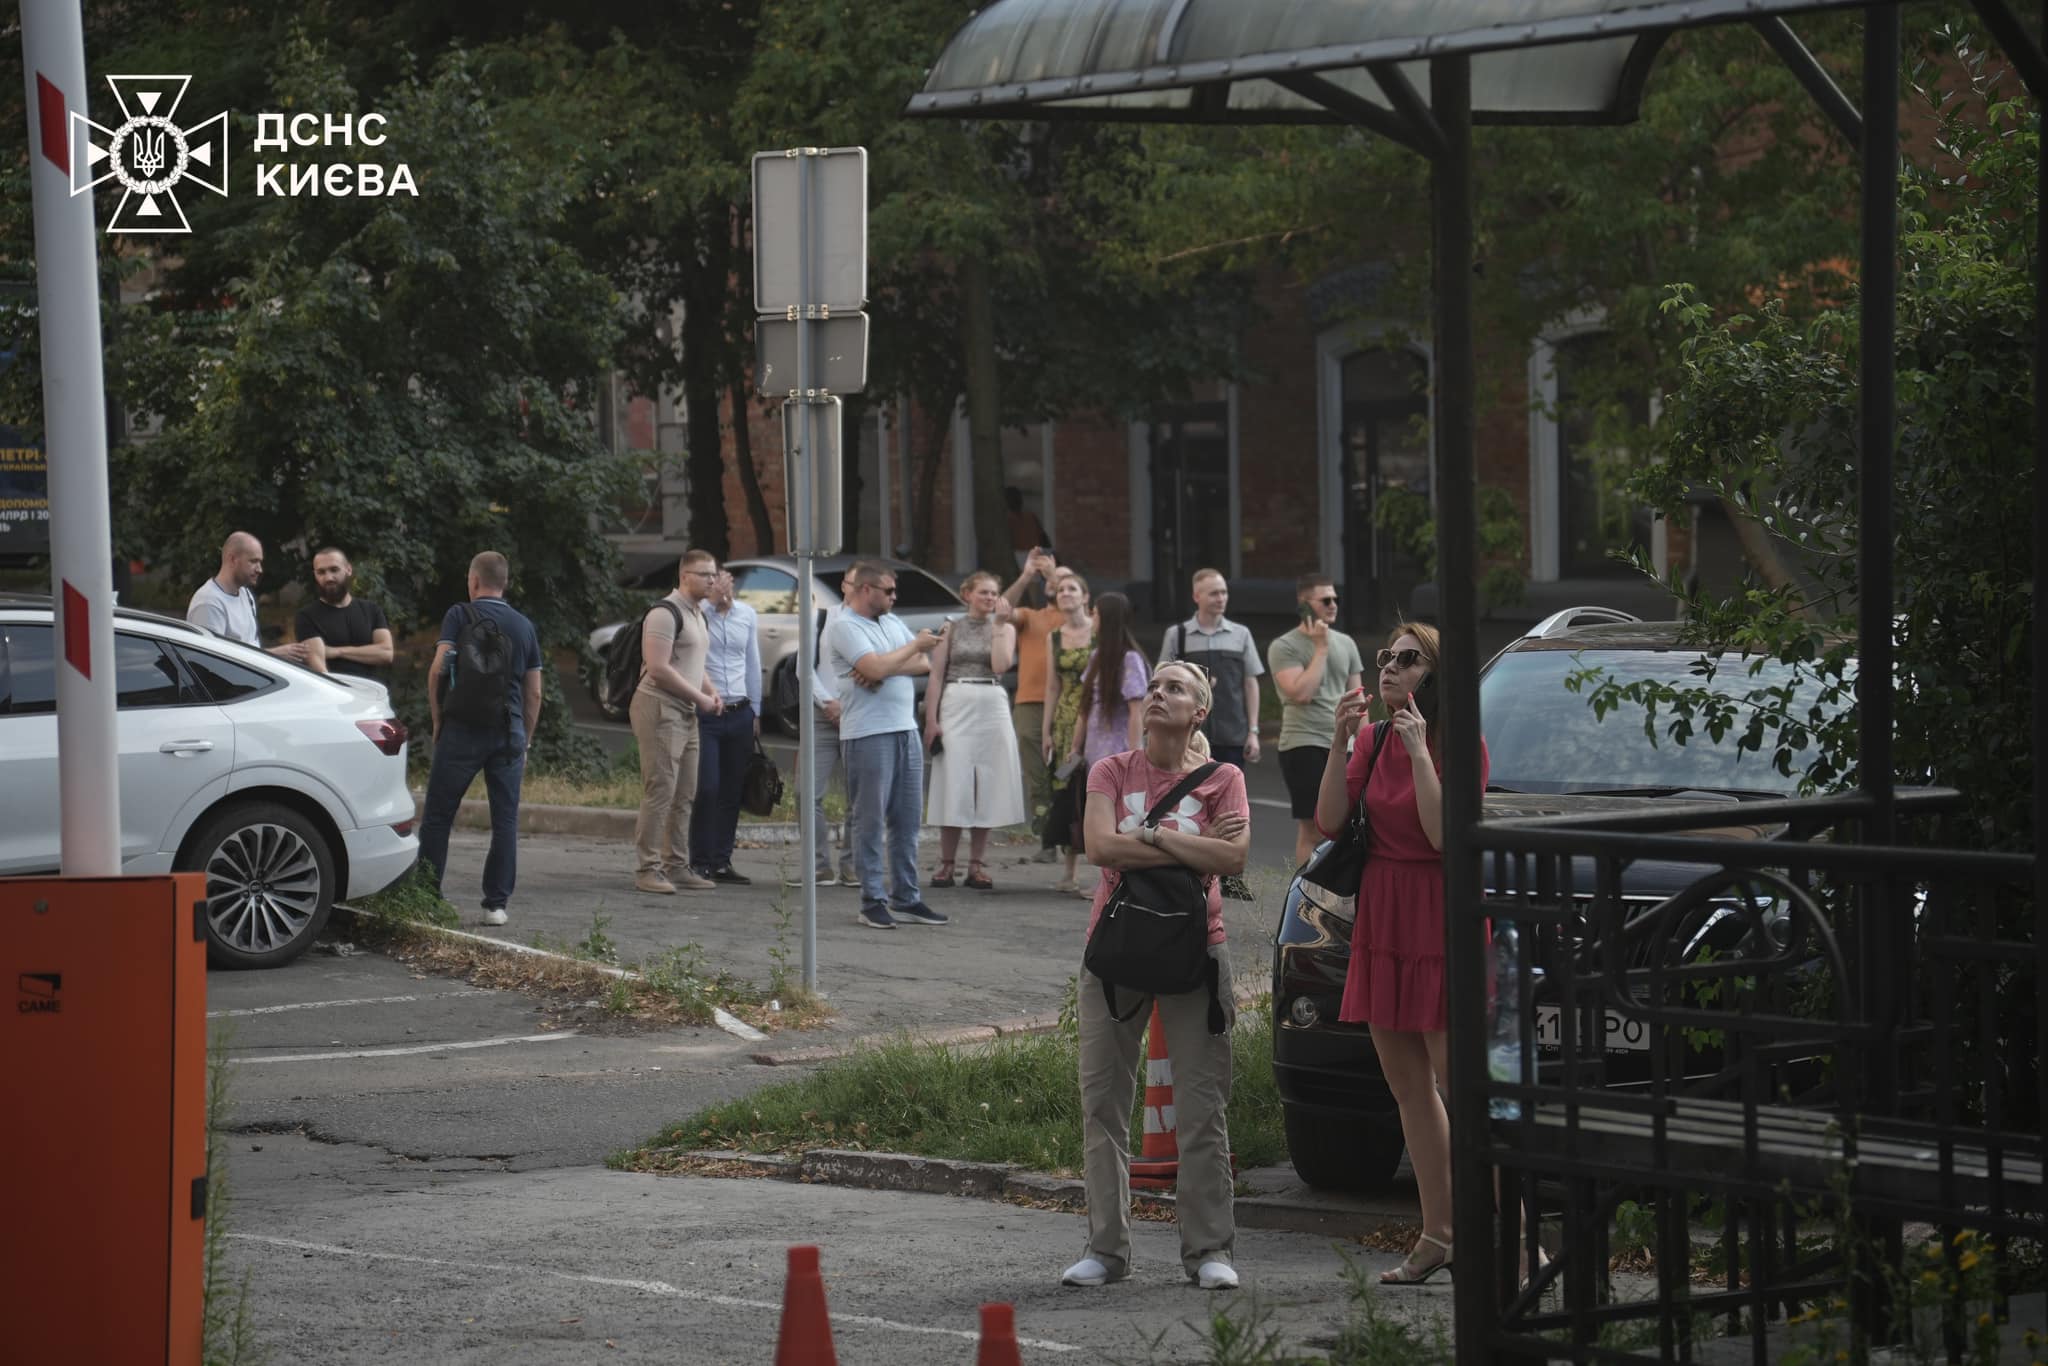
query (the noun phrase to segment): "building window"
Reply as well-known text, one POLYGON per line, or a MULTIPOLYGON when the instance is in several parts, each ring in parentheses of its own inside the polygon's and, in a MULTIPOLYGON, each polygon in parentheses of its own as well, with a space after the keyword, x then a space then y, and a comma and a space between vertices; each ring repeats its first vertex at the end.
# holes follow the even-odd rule
POLYGON ((1611 333, 1589 332, 1556 342, 1554 348, 1559 573, 1565 577, 1608 576, 1632 572, 1612 556, 1651 549, 1650 511, 1628 498, 1624 485, 1634 469, 1650 417, 1646 391, 1626 380, 1630 370, 1611 333))

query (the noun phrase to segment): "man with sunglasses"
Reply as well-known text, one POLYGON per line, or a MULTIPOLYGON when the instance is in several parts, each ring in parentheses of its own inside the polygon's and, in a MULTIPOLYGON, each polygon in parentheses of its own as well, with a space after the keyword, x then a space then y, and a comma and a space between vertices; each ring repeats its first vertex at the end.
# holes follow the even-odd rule
POLYGON ((849 593, 838 616, 825 630, 826 668, 852 685, 841 689, 839 727, 861 901, 857 919, 868 928, 893 929, 900 921, 943 926, 949 918, 922 903, 917 870, 917 840, 922 821, 923 763, 912 676, 930 673, 930 655, 940 641, 930 630, 913 633, 893 612, 897 589, 895 572, 885 564, 860 560, 848 572, 849 593))
POLYGON ((1296 581, 1300 625, 1269 644, 1267 657, 1282 704, 1282 727, 1276 746, 1297 830, 1295 862, 1298 867, 1312 853, 1320 838, 1313 822, 1317 798, 1336 727, 1336 708, 1341 697, 1362 685, 1363 659, 1354 639, 1334 627, 1340 601, 1333 584, 1327 577, 1309 573, 1296 581))

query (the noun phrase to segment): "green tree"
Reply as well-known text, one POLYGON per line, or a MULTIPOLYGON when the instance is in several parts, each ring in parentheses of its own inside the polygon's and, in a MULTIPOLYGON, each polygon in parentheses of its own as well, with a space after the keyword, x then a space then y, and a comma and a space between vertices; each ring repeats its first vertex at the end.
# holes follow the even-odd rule
MULTIPOLYGON (((1951 30, 1947 63, 1922 62, 1912 74, 1935 138, 1903 168, 1896 351, 1898 420, 1894 490, 1894 781, 1955 787, 1963 796, 1963 815, 1944 829, 1943 843, 1993 851, 2031 849, 2032 595, 2032 361, 2039 113, 2001 87, 1981 49, 1951 30)), ((1757 311, 1718 319, 1690 287, 1674 287, 1666 306, 1683 333, 1681 376, 1658 435, 1662 463, 1638 472, 1636 493, 1669 515, 1682 508, 1689 486, 1705 486, 1798 560, 1801 581, 1754 584, 1732 595, 1686 592, 1687 640, 1712 654, 1788 664, 1795 680, 1720 700, 1702 686, 1584 681, 1594 707, 1639 710, 1652 741, 1735 743, 1821 790, 1852 786, 1860 772, 1854 707, 1857 558, 1863 544, 1857 509, 1858 300, 1803 320, 1776 299, 1757 311)), ((2008 1104, 2025 1114, 2035 1091, 2034 983, 2002 969, 1994 990, 1998 1038, 1974 1064, 2005 1069, 2008 1104)), ((2032 907, 2014 899, 1999 906, 2002 929, 2026 939, 2032 907)))
MULTIPOLYGON (((545 647, 571 646, 613 607, 616 558, 594 518, 619 493, 620 468, 597 447, 589 415, 591 378, 605 371, 617 332, 618 293, 555 237, 567 204, 562 181, 513 154, 495 128, 468 59, 458 52, 386 89, 376 106, 389 116, 388 143, 352 155, 412 167, 418 197, 250 197, 251 209, 229 234, 244 271, 226 286, 228 309, 204 321, 178 309, 122 313, 116 370, 131 408, 161 420, 161 429, 118 450, 114 470, 124 528, 181 581, 205 576, 228 529, 248 529, 266 542, 272 581, 301 578, 304 558, 329 541, 351 549, 373 594, 402 628, 428 624, 462 594, 467 561, 478 549, 501 549, 513 563, 512 597, 533 617, 545 647)), ((282 49, 268 103, 274 108, 342 112, 364 108, 324 50, 301 36, 282 49)), ((552 745, 567 719, 551 705, 538 741, 552 745)))

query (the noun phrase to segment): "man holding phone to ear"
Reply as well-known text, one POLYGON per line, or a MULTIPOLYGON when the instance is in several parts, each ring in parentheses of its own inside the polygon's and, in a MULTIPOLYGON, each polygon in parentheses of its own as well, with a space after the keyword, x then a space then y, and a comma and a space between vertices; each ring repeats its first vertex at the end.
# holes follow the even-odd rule
POLYGON ((1295 866, 1309 858, 1320 838, 1314 820, 1317 796, 1335 732, 1337 704, 1344 694, 1360 687, 1364 663, 1354 639, 1334 627, 1340 599, 1328 576, 1308 574, 1297 580, 1297 602, 1300 625, 1269 644, 1266 657, 1282 702, 1282 724, 1277 747, 1296 827, 1295 866))

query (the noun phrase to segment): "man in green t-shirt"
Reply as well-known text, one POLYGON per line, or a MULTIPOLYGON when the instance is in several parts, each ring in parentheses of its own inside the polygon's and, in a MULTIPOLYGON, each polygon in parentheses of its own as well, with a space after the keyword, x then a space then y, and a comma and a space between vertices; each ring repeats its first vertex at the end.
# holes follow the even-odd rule
POLYGON ((1282 726, 1278 742, 1280 762, 1297 828, 1295 864, 1304 862, 1320 840, 1313 820, 1318 792, 1335 731, 1336 708, 1341 696, 1361 685, 1363 660, 1353 638, 1333 627, 1340 602, 1330 579, 1311 573, 1297 580, 1297 602, 1302 624, 1269 644, 1267 662, 1282 701, 1282 726))

